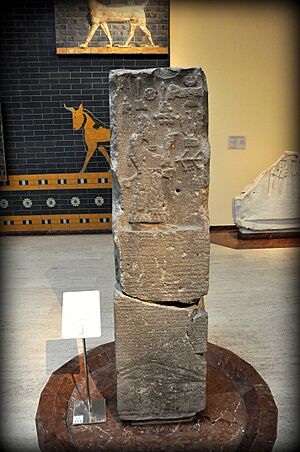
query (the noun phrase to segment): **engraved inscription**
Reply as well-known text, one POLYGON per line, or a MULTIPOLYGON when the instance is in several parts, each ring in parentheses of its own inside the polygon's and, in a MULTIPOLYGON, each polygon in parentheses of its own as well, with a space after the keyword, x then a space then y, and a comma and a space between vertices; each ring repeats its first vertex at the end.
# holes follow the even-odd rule
POLYGON ((206 372, 207 316, 203 304, 203 297, 208 291, 209 259, 209 232, 208 209, 209 159, 210 151, 207 134, 207 91, 205 77, 201 69, 158 68, 138 71, 117 70, 112 73, 110 78, 111 88, 110 95, 112 134, 113 216, 113 228, 116 263, 115 319, 117 384, 117 411, 122 420, 163 420, 189 417, 204 409, 206 404, 206 372))
POLYGON ((207 204, 208 197, 210 148, 207 135, 208 121, 206 79, 201 69, 185 69, 160 68, 151 70, 132 71, 120 70, 114 71, 111 79, 112 145, 111 154, 115 196, 113 201, 114 235, 117 254, 118 281, 126 293, 141 299, 164 301, 181 300, 187 303, 207 293, 208 287, 209 237, 207 204), (137 278, 136 269, 140 272, 137 278))
POLYGON ((257 176, 253 183, 247 185, 243 191, 233 199, 233 216, 235 224, 245 233, 249 230, 258 231, 295 230, 300 227, 299 205, 300 199, 299 169, 300 163, 299 153, 294 151, 285 151, 277 161, 257 176))
POLYGON ((296 195, 297 195, 298 182, 297 178, 299 171, 299 166, 300 162, 299 158, 299 154, 292 153, 283 158, 273 167, 269 171, 268 196, 271 196, 275 192, 279 195, 283 195, 285 191, 289 190, 296 195))
MULTIPOLYGON (((170 220, 176 224, 176 217, 170 218, 170 205, 173 201, 174 188, 177 184, 176 180, 184 178, 191 183, 190 187, 196 191, 208 187, 208 165, 210 150, 207 138, 207 94, 206 85, 200 70, 186 70, 188 73, 157 71, 152 76, 146 72, 142 75, 137 71, 131 71, 129 76, 119 75, 116 93, 119 99, 120 111, 123 117, 123 125, 127 138, 121 137, 122 145, 126 150, 123 163, 130 173, 120 177, 119 183, 127 188, 128 202, 127 219, 130 224, 139 223, 163 223, 170 220)), ((183 194, 182 202, 188 201, 183 194)))

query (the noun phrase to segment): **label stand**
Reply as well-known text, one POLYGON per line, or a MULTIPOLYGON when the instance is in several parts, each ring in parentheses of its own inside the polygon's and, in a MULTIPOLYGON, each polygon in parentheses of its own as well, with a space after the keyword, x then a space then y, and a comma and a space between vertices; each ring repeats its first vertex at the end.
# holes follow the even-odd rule
POLYGON ((83 346, 84 365, 85 373, 86 386, 87 400, 77 400, 74 402, 73 421, 73 425, 78 425, 99 423, 106 422, 106 403, 105 399, 91 400, 90 396, 89 379, 88 367, 87 360, 86 343, 85 338, 82 338, 83 346))
POLYGON ((87 361, 86 338, 91 337, 101 337, 100 297, 100 291, 89 291, 63 292, 62 327, 62 338, 81 338, 83 343, 83 353, 87 400, 77 400, 74 402, 73 421, 73 425, 92 424, 97 423, 106 422, 106 403, 105 399, 91 400, 90 394, 88 365, 87 361))

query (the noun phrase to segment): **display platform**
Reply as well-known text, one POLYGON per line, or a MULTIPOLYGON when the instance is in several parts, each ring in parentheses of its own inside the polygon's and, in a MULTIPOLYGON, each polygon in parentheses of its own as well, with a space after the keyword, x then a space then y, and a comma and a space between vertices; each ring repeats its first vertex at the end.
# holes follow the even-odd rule
POLYGON ((279 233, 274 232, 270 233, 249 234, 241 236, 241 234, 235 226, 230 227, 212 227, 210 233, 210 239, 211 243, 227 247, 233 249, 254 249, 277 248, 300 247, 300 237, 299 233, 289 232, 288 234, 283 232, 279 233))
POLYGON ((41 451, 93 451, 97 450, 114 451, 215 451, 272 451, 277 432, 277 409, 268 385, 252 366, 227 349, 209 343, 207 355, 208 368, 207 379, 207 408, 188 422, 159 423, 147 424, 134 424, 121 422, 117 415, 116 404, 116 375, 114 343, 109 343, 97 347, 88 352, 91 398, 98 399, 102 397, 106 399, 107 419, 105 423, 86 425, 72 425, 74 401, 86 398, 85 389, 83 355, 78 355, 52 374, 41 394, 36 415, 36 424, 39 443, 41 451))

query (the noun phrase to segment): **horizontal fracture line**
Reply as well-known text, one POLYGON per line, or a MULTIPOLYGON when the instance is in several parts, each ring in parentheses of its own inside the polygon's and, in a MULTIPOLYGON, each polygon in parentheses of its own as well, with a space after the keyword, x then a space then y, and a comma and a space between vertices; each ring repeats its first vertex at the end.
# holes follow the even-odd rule
POLYGON ((175 301, 173 300, 167 301, 158 301, 141 299, 130 295, 122 290, 121 289, 119 285, 118 291, 123 295, 129 298, 131 298, 139 302, 144 303, 149 303, 149 304, 162 306, 169 307, 186 308, 194 306, 198 304, 202 296, 198 297, 200 298, 192 299, 191 301, 185 302, 179 300, 175 301))

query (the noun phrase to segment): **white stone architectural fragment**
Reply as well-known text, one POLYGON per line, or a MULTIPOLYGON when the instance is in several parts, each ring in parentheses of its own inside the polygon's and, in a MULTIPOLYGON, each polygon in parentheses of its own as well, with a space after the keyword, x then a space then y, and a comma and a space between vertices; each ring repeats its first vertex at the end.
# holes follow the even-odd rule
POLYGON ((290 151, 285 151, 279 159, 272 165, 261 173, 252 184, 248 185, 241 193, 233 199, 233 217, 235 223, 243 233, 249 233, 253 231, 278 231, 295 229, 300 228, 300 218, 299 211, 300 199, 299 162, 299 153, 290 151))

